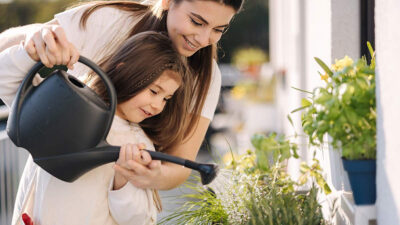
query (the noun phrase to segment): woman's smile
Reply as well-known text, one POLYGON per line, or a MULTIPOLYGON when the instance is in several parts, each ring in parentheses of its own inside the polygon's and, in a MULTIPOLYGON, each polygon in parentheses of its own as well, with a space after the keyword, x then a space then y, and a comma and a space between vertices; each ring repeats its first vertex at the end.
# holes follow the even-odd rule
POLYGON ((184 43, 186 43, 184 46, 184 48, 188 49, 187 50, 196 52, 198 49, 198 47, 191 42, 183 35, 183 37, 185 41, 184 43))

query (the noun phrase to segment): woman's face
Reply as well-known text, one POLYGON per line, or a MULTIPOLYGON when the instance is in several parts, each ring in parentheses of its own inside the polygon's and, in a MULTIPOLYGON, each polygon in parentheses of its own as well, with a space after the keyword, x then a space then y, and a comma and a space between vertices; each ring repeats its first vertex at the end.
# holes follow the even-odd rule
POLYGON ((181 83, 180 76, 178 73, 171 71, 167 70, 162 73, 160 77, 151 84, 129 100, 124 102, 117 105, 116 111, 116 115, 122 118, 131 122, 138 123, 142 122, 145 119, 156 115, 162 112, 164 108, 167 101, 172 97, 175 92, 179 87, 181 83))
POLYGON ((178 52, 182 55, 187 57, 191 56, 200 49, 216 43, 219 41, 224 30, 228 25, 235 13, 235 11, 232 7, 212 1, 194 0, 192 1, 184 0, 177 5, 173 0, 163 0, 163 8, 168 9, 167 26, 168 34, 178 52))

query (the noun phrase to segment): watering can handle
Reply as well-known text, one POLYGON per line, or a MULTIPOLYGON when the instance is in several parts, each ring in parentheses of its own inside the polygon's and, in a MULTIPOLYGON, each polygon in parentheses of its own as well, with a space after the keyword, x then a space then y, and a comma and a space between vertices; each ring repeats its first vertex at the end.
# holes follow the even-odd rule
MULTIPOLYGON (((98 74, 105 84, 109 96, 110 102, 109 109, 112 115, 114 115, 117 101, 116 92, 114 87, 111 81, 102 69, 93 62, 86 57, 80 56, 78 61, 91 68, 94 72, 98 74)), ((15 111, 16 109, 16 121, 19 121, 21 105, 24 99, 25 99, 25 95, 28 89, 32 87, 32 83, 33 79, 37 72, 45 66, 42 62, 38 62, 31 68, 27 75, 24 79, 17 93, 17 97, 15 101, 16 106, 15 111)), ((111 127, 112 117, 111 117, 107 125, 107 131, 111 127)), ((16 129, 16 133, 19 134, 19 128, 17 125, 16 129)))

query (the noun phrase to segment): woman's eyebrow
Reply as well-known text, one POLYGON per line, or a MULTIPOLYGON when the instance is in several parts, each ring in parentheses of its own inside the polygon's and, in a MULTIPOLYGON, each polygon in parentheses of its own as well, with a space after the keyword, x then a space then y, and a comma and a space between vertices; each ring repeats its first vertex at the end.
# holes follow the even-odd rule
MULTIPOLYGON (((191 12, 191 15, 197 18, 203 22, 207 25, 209 25, 208 21, 203 18, 203 17, 198 14, 191 12)), ((223 25, 217 26, 217 28, 223 28, 228 27, 229 24, 227 24, 223 25)))

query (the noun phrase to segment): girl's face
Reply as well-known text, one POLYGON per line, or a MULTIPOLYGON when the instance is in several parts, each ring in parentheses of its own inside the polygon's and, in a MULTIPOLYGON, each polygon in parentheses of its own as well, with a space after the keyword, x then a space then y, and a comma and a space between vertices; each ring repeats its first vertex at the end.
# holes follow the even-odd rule
POLYGON ((187 57, 191 56, 200 49, 216 43, 219 41, 224 30, 228 25, 235 13, 235 11, 232 7, 212 1, 195 0, 193 1, 184 0, 178 4, 174 3, 173 0, 163 0, 163 9, 168 10, 167 21, 167 26, 168 34, 178 52, 182 55, 187 57))
POLYGON ((174 93, 179 87, 181 83, 179 74, 173 71, 166 70, 162 74, 158 79, 135 96, 128 100, 124 102, 117 105, 116 111, 116 115, 122 118, 131 122, 138 123, 142 122, 145 119, 156 115, 162 112, 167 101, 172 97, 174 93))

